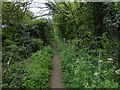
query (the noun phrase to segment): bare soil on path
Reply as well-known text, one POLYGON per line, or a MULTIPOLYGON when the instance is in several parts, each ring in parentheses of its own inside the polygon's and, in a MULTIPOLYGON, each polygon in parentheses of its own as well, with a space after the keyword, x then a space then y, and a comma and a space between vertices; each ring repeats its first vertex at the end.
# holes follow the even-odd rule
POLYGON ((64 86, 62 82, 62 72, 60 68, 61 66, 60 58, 58 52, 57 51, 57 47, 55 43, 52 44, 53 50, 53 56, 54 54, 53 59, 53 69, 51 73, 52 75, 50 79, 50 82, 51 88, 64 88, 64 86))

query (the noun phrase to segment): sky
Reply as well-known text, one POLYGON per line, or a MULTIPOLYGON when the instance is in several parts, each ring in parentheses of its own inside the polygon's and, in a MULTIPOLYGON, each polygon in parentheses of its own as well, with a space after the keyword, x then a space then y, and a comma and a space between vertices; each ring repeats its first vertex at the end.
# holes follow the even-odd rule
MULTIPOLYGON (((48 14, 49 12, 48 8, 38 8, 41 7, 46 7, 44 3, 48 2, 46 1, 48 0, 33 0, 31 5, 30 6, 29 10, 35 14, 33 15, 40 16, 44 14, 48 14)), ((48 18, 48 16, 43 16, 46 18, 48 18)))

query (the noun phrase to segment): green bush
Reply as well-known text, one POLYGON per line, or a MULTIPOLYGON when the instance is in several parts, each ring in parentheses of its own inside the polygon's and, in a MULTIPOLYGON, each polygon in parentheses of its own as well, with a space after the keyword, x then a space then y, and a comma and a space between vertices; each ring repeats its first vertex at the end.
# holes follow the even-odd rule
POLYGON ((2 79, 2 87, 5 88, 23 88, 22 82, 23 84, 24 80, 23 78, 27 75, 27 70, 26 72, 25 66, 21 66, 24 64, 20 63, 14 63, 16 64, 12 64, 9 68, 10 69, 3 68, 3 71, 2 76, 3 74, 2 79))
POLYGON ((44 44, 48 44, 52 41, 50 40, 53 40, 53 32, 52 25, 49 24, 51 23, 47 20, 43 19, 39 19, 30 21, 25 25, 23 25, 25 30, 24 32, 23 30, 23 33, 29 35, 31 37, 38 38, 42 40, 44 44))
POLYGON ((52 54, 51 49, 52 48, 48 47, 45 48, 41 51, 37 51, 36 53, 32 54, 31 59, 34 59, 34 61, 30 64, 28 66, 26 62, 27 67, 27 71, 29 72, 25 79, 26 79, 24 83, 23 84, 24 87, 31 88, 35 88, 33 87, 38 88, 45 88, 49 87, 48 80, 49 80, 51 65, 52 65, 51 62, 51 58, 52 54))
MULTIPOLYGON (((120 72, 118 68, 118 64, 116 63, 115 62, 114 58, 104 51, 102 52, 95 56, 96 55, 91 55, 86 52, 86 49, 85 51, 83 50, 87 48, 83 48, 78 51, 76 51, 76 47, 75 46, 76 40, 68 41, 66 42, 68 43, 64 43, 57 39, 58 49, 62 63, 63 78, 63 82, 64 82, 66 88, 116 88, 120 87, 119 84, 119 78, 120 72), (105 56, 103 55, 106 54, 105 56), (105 54, 102 54, 103 53, 105 54)), ((100 48, 99 51, 99 52, 102 51, 100 48)))
POLYGON ((26 48, 27 47, 21 46, 17 47, 19 46, 12 44, 4 48, 3 49, 2 56, 3 60, 2 58, 3 62, 4 63, 10 61, 10 63, 14 63, 16 61, 21 61, 22 59, 22 57, 23 59, 25 54, 26 48))
POLYGON ((43 45, 42 46, 42 42, 40 39, 30 38, 26 38, 28 37, 24 38, 21 38, 20 40, 20 44, 22 45, 18 45, 12 44, 3 48, 3 54, 2 52, 3 57, 3 61, 4 63, 9 61, 10 59, 10 63, 14 63, 16 61, 20 61, 24 59, 25 59, 31 55, 31 53, 36 52, 38 50, 42 49, 43 45))
POLYGON ((19 41, 20 43, 20 45, 24 46, 28 49, 26 50, 29 50, 30 53, 35 52, 38 50, 42 49, 43 45, 43 41, 40 39, 27 37, 21 37, 19 41))
POLYGON ((25 60, 23 60, 20 62, 16 62, 13 64, 9 66, 11 67, 7 68, 3 68, 3 85, 2 83, 3 88, 47 88, 49 87, 49 83, 48 83, 50 75, 50 71, 52 67, 51 59, 53 55, 52 54, 52 50, 50 46, 47 46, 42 49, 43 50, 37 51, 38 52, 32 54, 32 56, 25 60))

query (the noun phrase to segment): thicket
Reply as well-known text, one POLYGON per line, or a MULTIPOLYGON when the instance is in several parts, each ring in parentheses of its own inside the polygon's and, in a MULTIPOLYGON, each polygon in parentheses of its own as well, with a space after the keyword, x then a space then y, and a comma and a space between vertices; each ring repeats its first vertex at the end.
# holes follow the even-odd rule
POLYGON ((38 50, 42 49, 43 45, 48 45, 52 39, 52 28, 49 24, 49 20, 41 19, 42 18, 35 20, 33 14, 29 11, 24 12, 26 11, 21 10, 21 7, 25 4, 23 3, 17 3, 7 2, 2 4, 3 8, 2 9, 3 13, 2 14, 3 19, 2 20, 3 24, 2 22, 3 29, 2 27, 2 36, 3 54, 3 64, 6 64, 6 62, 13 63, 15 61, 20 61, 24 59, 25 59, 31 55, 31 53, 36 52, 38 50), (19 11, 19 15, 18 13, 19 11))
POLYGON ((93 3, 83 2, 85 3, 77 2, 50 2, 46 4, 51 11, 50 14, 54 16, 51 23, 48 19, 39 18, 41 19, 36 19, 32 12, 29 11, 27 7, 30 3, 28 2, 23 3, 21 2, 3 2, 2 5, 2 43, 3 47, 2 51, 3 73, 3 87, 6 88, 34 88, 32 87, 39 88, 44 88, 49 87, 48 82, 50 73, 48 72, 51 68, 51 55, 52 57, 51 49, 49 45, 54 38, 58 45, 58 49, 61 59, 62 63, 63 77, 63 81, 66 88, 120 88, 120 65, 119 67, 120 61, 120 2, 110 2, 112 3, 105 2, 93 3), (54 28, 54 33, 52 29, 52 28, 54 28))
POLYGON ((44 47, 42 50, 39 50, 31 55, 30 57, 20 62, 14 62, 14 64, 10 65, 9 68, 3 68, 2 84, 2 88, 47 88, 49 87, 49 83, 48 83, 50 75, 50 72, 52 68, 52 64, 51 60, 52 56, 53 56, 51 47, 49 46, 44 47))
POLYGON ((102 52, 98 55, 91 55, 85 52, 84 49, 79 50, 79 52, 76 52, 75 44, 76 42, 75 40, 69 41, 68 42, 68 43, 63 42, 58 39, 57 42, 58 48, 58 52, 59 52, 62 64, 63 78, 62 80, 65 85, 65 87, 70 88, 119 88, 119 69, 118 70, 119 64, 114 61, 116 59, 112 57, 112 56, 105 52, 102 52))
POLYGON ((2 79, 3 85, 2 83, 3 88, 45 88, 49 87, 49 86, 48 82, 50 73, 49 74, 51 67, 51 60, 52 54, 50 45, 53 38, 52 26, 50 25, 50 21, 44 18, 41 18, 37 19, 35 15, 27 9, 30 4, 29 2, 3 2, 2 5, 2 71, 3 81, 2 79))
POLYGON ((120 23, 120 3, 106 3, 100 2, 92 3, 84 2, 86 3, 76 2, 59 2, 52 3, 52 2, 48 4, 48 5, 52 11, 53 15, 54 14, 53 18, 55 27, 55 33, 58 35, 55 35, 59 37, 57 38, 58 46, 58 51, 59 51, 62 62, 63 77, 63 81, 66 87, 69 88, 118 88, 120 83, 119 84, 120 77, 119 79, 120 71, 120 66, 119 68, 120 60, 120 37, 119 39, 120 33, 120 29, 119 31, 120 23))

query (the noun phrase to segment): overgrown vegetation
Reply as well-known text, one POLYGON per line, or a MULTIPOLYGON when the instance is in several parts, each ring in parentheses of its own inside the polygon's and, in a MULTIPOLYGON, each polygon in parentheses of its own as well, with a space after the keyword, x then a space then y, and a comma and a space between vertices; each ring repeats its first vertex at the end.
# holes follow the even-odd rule
POLYGON ((52 54, 50 45, 54 38, 58 46, 58 51, 60 55, 62 63, 63 79, 62 79, 64 83, 66 88, 120 88, 120 46, 120 3, 118 2, 76 2, 49 2, 45 4, 51 12, 49 13, 53 18, 50 20, 43 18, 37 18, 33 13, 28 10, 28 6, 30 5, 30 2, 3 2, 2 5, 2 43, 3 47, 2 51, 3 73, 3 82, 2 86, 5 88, 48 88, 49 84, 48 82, 50 74, 51 66, 52 66, 51 61, 52 54))
POLYGON ((33 13, 29 11, 27 5, 31 4, 28 2, 20 3, 22 2, 5 2, 3 3, 2 4, 2 38, 2 46, 3 44, 2 53, 2 59, 3 65, 2 63, 3 68, 2 73, 3 71, 3 85, 2 83, 3 88, 45 88, 49 87, 49 83, 48 82, 50 74, 51 66, 52 51, 50 45, 53 38, 52 26, 50 26, 50 21, 46 19, 42 18, 38 19, 37 20, 33 13))
POLYGON ((65 85, 66 88, 119 88, 120 82, 119 84, 120 77, 119 79, 120 73, 120 66, 119 68, 120 60, 120 37, 119 39, 120 34, 119 30, 120 22, 120 17, 119 19, 120 14, 120 10, 119 3, 102 3, 104 2, 99 3, 95 3, 67 2, 57 2, 55 3, 51 3, 48 5, 52 10, 54 14, 54 24, 56 36, 57 36, 56 41, 58 44, 58 51, 60 55, 62 62, 63 77, 63 81, 65 85))
POLYGON ((37 52, 32 54, 29 58, 25 60, 20 62, 16 62, 10 66, 10 67, 6 69, 7 68, 3 68, 3 88, 47 88, 49 87, 49 83, 48 83, 50 75, 50 72, 52 68, 52 64, 51 59, 53 55, 52 54, 52 50, 50 46, 47 46, 45 47, 41 50, 37 51, 37 52))
POLYGON ((67 88, 118 88, 119 86, 119 73, 120 75, 118 68, 119 64, 115 64, 117 63, 114 61, 116 59, 109 55, 107 54, 109 53, 103 52, 99 53, 99 55, 95 55, 93 56, 83 51, 84 49, 78 52, 75 51, 75 45, 76 41, 69 41, 68 43, 64 43, 61 41, 57 41, 58 45, 58 49, 62 62, 63 80, 64 83, 67 88))
POLYGON ((13 63, 15 61, 21 61, 21 59, 25 59, 31 55, 31 53, 33 53, 43 48, 43 45, 47 45, 50 44, 51 41, 53 36, 52 35, 52 28, 49 24, 49 21, 41 18, 36 20, 35 18, 33 21, 34 15, 33 16, 32 12, 28 11, 29 10, 24 11, 24 8, 27 8, 23 6, 28 4, 26 3, 19 3, 5 2, 2 4, 3 8, 3 14, 2 12, 3 18, 3 33, 2 31, 3 41, 2 43, 3 47, 3 64, 6 64, 6 62, 11 63, 13 63), (20 8, 23 7, 24 7, 23 10, 20 8), (19 10, 21 12, 18 14, 19 10))

